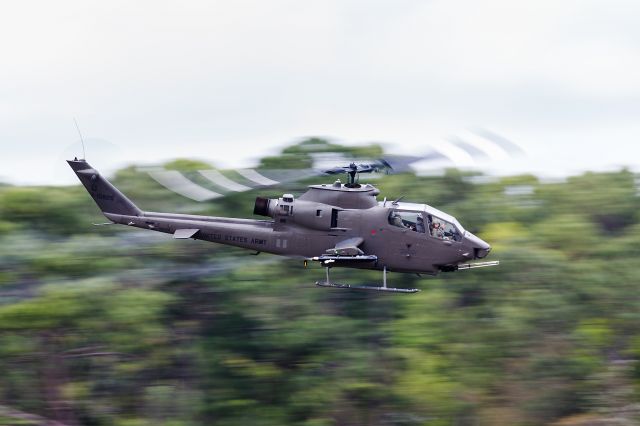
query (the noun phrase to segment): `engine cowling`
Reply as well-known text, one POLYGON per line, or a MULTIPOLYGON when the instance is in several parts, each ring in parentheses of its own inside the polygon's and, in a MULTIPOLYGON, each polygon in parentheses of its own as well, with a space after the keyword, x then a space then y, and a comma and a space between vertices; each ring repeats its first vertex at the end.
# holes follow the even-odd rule
POLYGON ((278 199, 269 199, 257 196, 254 207, 254 214, 258 215, 271 217, 280 223, 294 223, 309 228, 319 230, 329 230, 335 226, 333 218, 336 214, 335 211, 342 210, 326 204, 302 200, 295 200, 291 194, 286 194, 278 199))

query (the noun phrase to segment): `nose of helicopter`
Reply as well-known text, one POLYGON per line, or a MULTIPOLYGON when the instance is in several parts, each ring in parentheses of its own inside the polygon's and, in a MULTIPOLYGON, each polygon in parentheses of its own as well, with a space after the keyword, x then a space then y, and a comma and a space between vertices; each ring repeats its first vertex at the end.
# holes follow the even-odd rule
POLYGON ((474 259, 481 259, 487 256, 491 249, 491 247, 489 244, 473 234, 469 232, 466 232, 464 238, 465 245, 473 249, 474 259))

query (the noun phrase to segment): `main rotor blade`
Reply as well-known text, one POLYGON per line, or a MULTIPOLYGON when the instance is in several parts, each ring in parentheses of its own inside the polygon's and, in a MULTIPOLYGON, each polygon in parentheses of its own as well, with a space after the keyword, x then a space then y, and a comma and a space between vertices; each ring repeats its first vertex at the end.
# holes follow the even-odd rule
POLYGON ((215 169, 181 172, 174 170, 144 169, 153 179, 173 192, 196 201, 207 201, 219 198, 231 192, 244 192, 254 189, 294 182, 316 176, 341 175, 349 173, 373 173, 377 172, 398 173, 413 173, 419 170, 439 168, 449 165, 462 168, 477 167, 476 161, 482 159, 501 161, 522 153, 522 149, 507 139, 486 129, 472 129, 439 143, 425 153, 413 155, 389 155, 376 159, 355 159, 337 151, 327 161, 327 152, 320 153, 316 159, 312 153, 314 164, 313 168, 297 169, 238 169, 231 173, 223 173, 215 169), (213 184, 214 191, 201 185, 213 184), (330 166, 337 164, 343 163, 343 166, 330 166), (236 174, 236 178, 231 177, 236 174))
POLYGON ((207 170, 200 170, 199 173, 212 182, 217 185, 230 191, 241 192, 251 190, 252 188, 236 182, 228 178, 218 171, 213 169, 207 170))
POLYGON ((423 167, 428 164, 450 163, 458 167, 473 167, 477 165, 477 160, 484 159, 489 159, 493 161, 502 161, 523 154, 522 149, 516 144, 503 137, 485 129, 475 129, 464 132, 460 135, 448 138, 447 140, 436 145, 433 149, 422 155, 412 156, 402 156, 392 155, 384 157, 395 173, 414 171, 419 166, 423 167))
POLYGON ((194 183, 179 172, 174 170, 149 170, 148 173, 152 178, 165 187, 174 192, 185 197, 199 202, 206 201, 222 197, 222 194, 217 193, 194 183))
POLYGON ((241 169, 236 171, 247 179, 258 184, 262 186, 270 186, 279 184, 280 182, 268 178, 262 175, 253 169, 241 169))

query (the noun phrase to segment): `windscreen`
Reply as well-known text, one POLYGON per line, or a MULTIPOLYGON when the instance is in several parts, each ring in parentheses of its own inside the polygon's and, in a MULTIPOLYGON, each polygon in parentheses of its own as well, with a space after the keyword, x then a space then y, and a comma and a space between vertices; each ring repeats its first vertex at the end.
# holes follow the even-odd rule
POLYGON ((462 236, 455 225, 452 223, 436 216, 432 215, 427 215, 429 226, 429 232, 432 237, 444 240, 460 241, 462 240, 462 236))
POLYGON ((408 229, 415 232, 422 233, 426 233, 426 228, 423 213, 418 211, 392 210, 389 215, 389 224, 402 228, 408 229))

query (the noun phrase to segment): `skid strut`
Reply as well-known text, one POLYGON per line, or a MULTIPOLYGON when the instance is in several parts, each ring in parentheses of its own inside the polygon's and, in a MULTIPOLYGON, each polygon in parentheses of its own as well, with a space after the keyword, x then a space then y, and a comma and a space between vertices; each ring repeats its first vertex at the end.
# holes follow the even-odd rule
POLYGON ((420 291, 419 289, 393 288, 387 286, 387 271, 386 266, 383 266, 383 282, 382 286, 353 285, 346 284, 332 283, 330 279, 330 276, 329 272, 330 266, 325 266, 326 272, 326 280, 316 282, 316 285, 322 287, 327 287, 343 289, 361 290, 372 291, 388 292, 405 293, 415 293, 420 291))

